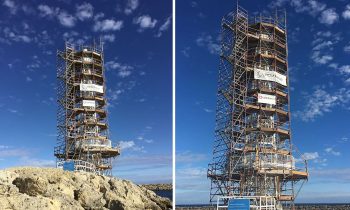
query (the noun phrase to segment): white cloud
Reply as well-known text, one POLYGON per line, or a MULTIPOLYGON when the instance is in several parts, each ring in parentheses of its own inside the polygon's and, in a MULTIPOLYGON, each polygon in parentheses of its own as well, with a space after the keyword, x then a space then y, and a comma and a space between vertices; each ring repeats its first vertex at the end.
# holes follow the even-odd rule
POLYGON ((124 90, 119 89, 115 90, 111 90, 111 89, 107 92, 109 92, 109 99, 111 99, 113 101, 117 100, 119 97, 124 91, 124 90))
POLYGON ((340 141, 342 143, 348 142, 349 140, 349 138, 347 137, 342 137, 340 141))
POLYGON ((302 154, 302 158, 306 160, 314 160, 318 158, 319 158, 319 156, 318 152, 313 152, 309 153, 306 153, 302 154))
POLYGON ((132 154, 127 154, 127 152, 123 152, 123 155, 120 156, 117 161, 113 162, 115 164, 113 168, 114 168, 113 174, 121 178, 131 180, 137 183, 171 183, 172 178, 172 159, 171 155, 160 155, 144 154, 140 155, 139 152, 132 154))
POLYGON ((93 30, 96 31, 113 31, 120 30, 123 26, 123 21, 116 21, 113 19, 106 19, 102 21, 96 21, 94 27, 93 25, 93 30))
POLYGON ((76 6, 76 11, 77 9, 76 14, 77 18, 82 21, 88 19, 92 18, 93 16, 93 9, 94 9, 92 5, 89 3, 84 2, 83 4, 79 5, 76 6))
POLYGON ((63 35, 64 39, 67 40, 73 37, 79 36, 79 33, 75 31, 71 31, 69 32, 65 32, 63 35))
POLYGON ((339 16, 336 12, 334 8, 329 8, 331 9, 327 9, 322 12, 320 17, 319 18, 320 23, 326 24, 327 25, 331 25, 338 21, 339 17, 339 16))
POLYGON ((101 13, 97 13, 94 17, 94 19, 95 21, 100 19, 104 17, 105 16, 104 13, 100 12, 101 13))
POLYGON ((321 56, 320 51, 317 51, 313 52, 313 53, 311 57, 315 63, 322 64, 326 64, 331 61, 333 60, 333 56, 328 54, 324 55, 322 55, 321 56))
POLYGON ((4 33, 5 37, 6 37, 16 42, 20 42, 29 43, 32 41, 31 38, 26 35, 17 34, 9 29, 10 28, 6 27, 3 29, 4 33))
POLYGON ((330 47, 331 46, 334 44, 332 41, 324 41, 320 43, 313 47, 313 50, 319 50, 330 47))
POLYGON ((197 8, 198 4, 196 1, 191 1, 190 6, 191 4, 191 7, 195 8, 196 6, 197 8))
MULTIPOLYGON (((340 65, 336 63, 332 63, 328 66, 334 69, 339 71, 342 75, 349 76, 350 74, 350 65, 346 65, 338 66, 340 65)), ((344 79, 346 80, 344 81, 346 85, 349 85, 350 83, 350 78, 346 78, 348 79, 344 79)))
POLYGON ((344 52, 350 53, 350 43, 348 45, 344 46, 343 50, 344 48, 344 52))
POLYGON ((38 7, 38 9, 40 12, 40 14, 39 15, 43 17, 47 16, 51 17, 57 14, 58 10, 59 9, 56 9, 52 8, 47 5, 40 4, 38 7))
POLYGON ((179 176, 188 179, 194 178, 198 178, 205 177, 207 173, 207 169, 205 168, 194 167, 192 168, 183 168, 177 169, 177 176, 179 176))
POLYGON ((16 114, 18 113, 18 110, 14 109, 7 109, 8 112, 16 114))
POLYGON ((54 160, 48 160, 42 159, 32 158, 25 156, 20 159, 21 163, 20 163, 21 165, 37 167, 55 167, 56 165, 56 161, 54 160))
POLYGON ((46 48, 48 48, 48 45, 54 45, 54 40, 49 33, 45 30, 44 30, 40 33, 36 33, 36 36, 33 38, 34 40, 38 45, 38 46, 44 50, 44 53, 48 53, 50 51, 52 55, 52 51, 46 48))
MULTIPOLYGON (((27 155, 31 153, 28 150, 19 148, 15 149, 13 149, 13 147, 8 146, 4 145, 0 145, 3 147, 1 148, 0 149, 0 158, 13 157, 22 157, 27 155)), ((18 112, 14 112, 12 113, 16 113, 18 112)))
POLYGON ((117 70, 118 72, 118 76, 122 77, 123 78, 130 76, 134 67, 127 64, 123 64, 118 62, 114 60, 113 60, 105 63, 106 69, 109 70, 117 70))
POLYGON ((31 40, 28 36, 24 35, 18 35, 17 38, 19 40, 27 43, 31 42, 31 40))
POLYGON ((134 141, 119 141, 119 145, 122 151, 123 150, 124 150, 134 147, 135 145, 134 141))
POLYGON ((322 37, 328 37, 332 36, 332 32, 330 31, 318 31, 316 34, 317 36, 322 37))
POLYGON ((28 76, 27 75, 26 80, 27 82, 31 82, 32 80, 32 78, 28 76))
POLYGON ((317 88, 313 93, 306 96, 305 99, 307 99, 305 106, 303 111, 300 111, 296 112, 296 116, 300 117, 303 121, 312 121, 316 119, 316 118, 324 115, 324 113, 331 112, 334 107, 339 106, 347 106, 350 100, 350 90, 346 90, 345 88, 342 88, 332 93, 327 92, 323 89, 321 88, 317 88))
POLYGON ((220 45, 216 43, 213 39, 211 35, 202 34, 202 35, 197 38, 196 41, 196 42, 198 46, 207 47, 207 48, 211 54, 219 54, 220 52, 220 45))
POLYGON ((33 55, 32 58, 32 62, 28 63, 26 66, 27 69, 31 71, 34 71, 40 68, 48 65, 48 64, 40 60, 37 55, 33 55))
POLYGON ((144 152, 144 147, 142 146, 137 146, 134 141, 119 141, 118 144, 121 150, 129 150, 141 152, 144 152))
POLYGON ((73 16, 64 11, 61 11, 58 15, 57 17, 61 25, 65 26, 66 27, 74 27, 76 23, 76 18, 73 16))
POLYGON ((168 29, 171 24, 171 16, 169 16, 166 20, 160 27, 156 36, 157 37, 161 37, 162 33, 168 30, 168 29))
POLYGON ((76 31, 68 31, 70 32, 65 32, 63 35, 63 39, 69 42, 74 44, 81 45, 87 43, 88 40, 91 40, 91 38, 90 36, 79 33, 76 31))
POLYGON ((128 0, 126 7, 124 11, 124 13, 128 15, 132 13, 135 9, 136 10, 139 5, 139 0, 128 0))
POLYGON ((188 57, 186 58, 190 57, 189 52, 191 48, 190 47, 186 47, 182 50, 181 51, 185 57, 188 57))
POLYGON ((325 149, 326 152, 335 156, 339 156, 342 154, 340 152, 336 151, 331 147, 329 147, 325 149))
POLYGON ((336 63, 330 63, 328 66, 331 68, 338 69, 338 64, 336 63))
POLYGON ((349 78, 344 81, 344 82, 346 85, 350 85, 350 78, 349 78))
POLYGON ((190 162, 192 163, 197 162, 204 161, 208 160, 208 155, 204 154, 202 154, 194 153, 190 151, 186 151, 184 152, 180 152, 176 154, 176 162, 181 163, 186 163, 190 162))
POLYGON ((268 6, 271 8, 281 7, 285 5, 284 4, 289 2, 289 0, 274 0, 276 1, 272 1, 268 6))
POLYGON ((131 71, 125 70, 121 70, 118 72, 118 76, 123 77, 121 78, 129 77, 127 76, 131 75, 131 71))
POLYGON ((347 20, 349 20, 350 18, 350 4, 348 4, 342 14, 342 17, 347 20))
POLYGON ((339 68, 340 72, 344 74, 350 74, 350 65, 344 65, 340 67, 339 68))
POLYGON ((0 150, 5 149, 11 148, 8 146, 4 145, 0 145, 0 150))
POLYGON ((24 13, 28 15, 36 14, 35 13, 35 9, 30 6, 24 5, 22 5, 21 8, 24 13))
POLYGON ((156 19, 152 19, 149 15, 144 15, 140 16, 136 18, 134 18, 133 22, 134 24, 138 24, 140 28, 139 27, 139 31, 143 31, 145 29, 154 28, 157 23, 157 20, 156 19))
POLYGON ((136 86, 137 82, 134 80, 129 80, 127 81, 122 81, 118 82, 116 87, 109 89, 108 88, 107 97, 109 102, 113 102, 111 103, 106 104, 111 107, 114 107, 115 104, 118 104, 118 101, 122 94, 128 93, 130 91, 136 86))
POLYGON ((35 149, 31 149, 27 148, 26 149, 20 148, 14 148, 13 146, 1 145, 0 146, 0 158, 11 158, 11 161, 15 159, 19 160, 16 166, 24 166, 45 167, 55 167, 55 161, 50 159, 46 160, 47 159, 41 159, 33 158, 30 156, 34 154, 32 153, 35 152, 35 149))
POLYGON ((326 7, 326 5, 322 3, 315 0, 306 0, 308 1, 300 0, 291 0, 290 3, 291 6, 294 7, 295 11, 298 13, 306 12, 312 16, 316 16, 319 12, 323 11, 326 7))
POLYGON ((146 143, 150 143, 148 144, 155 142, 151 139, 146 139, 144 140, 146 143))
POLYGON ((331 52, 334 50, 334 46, 342 39, 340 35, 340 33, 333 33, 329 31, 319 31, 314 35, 314 39, 312 42, 312 47, 313 45, 312 51, 311 58, 315 63, 320 64, 326 64, 333 60, 333 56, 331 52))
POLYGON ((341 180, 341 182, 349 182, 350 180, 350 168, 340 168, 330 169, 326 168, 328 169, 319 170, 315 170, 312 172, 315 177, 323 177, 329 181, 329 179, 336 180, 338 181, 341 180))
POLYGON ((112 42, 116 41, 115 40, 115 35, 113 34, 106 34, 102 36, 102 40, 112 42))
POLYGON ((14 1, 10 0, 4 0, 3 3, 3 5, 9 8, 11 14, 16 14, 17 10, 18 10, 18 6, 16 5, 14 1))
POLYGON ((214 112, 213 111, 213 110, 206 108, 203 109, 203 110, 208 113, 214 112))

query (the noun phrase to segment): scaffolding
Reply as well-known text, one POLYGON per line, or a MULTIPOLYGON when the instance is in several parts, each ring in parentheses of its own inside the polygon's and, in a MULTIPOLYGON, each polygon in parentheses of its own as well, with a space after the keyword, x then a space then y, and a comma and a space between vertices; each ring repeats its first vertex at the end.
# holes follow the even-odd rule
MULTIPOLYGON (((278 11, 272 16, 266 16, 260 15, 248 18, 248 12, 238 5, 236 10, 230 13, 222 19, 221 48, 217 98, 216 121, 215 136, 212 162, 208 166, 207 176, 211 181, 210 202, 214 205, 219 199, 226 205, 228 201, 227 196, 267 196, 274 198, 276 209, 294 209, 294 201, 302 185, 308 178, 307 163, 296 149, 291 140, 289 94, 287 35, 285 11, 278 11), (295 158, 297 154, 300 158, 295 158)), ((261 205, 268 205, 264 200, 261 205)))
POLYGON ((106 91, 105 82, 103 56, 103 46, 102 42, 90 46, 76 45, 66 42, 64 51, 57 51, 57 76, 58 80, 57 89, 57 99, 58 103, 57 120, 57 144, 54 149, 54 154, 57 160, 57 167, 63 167, 65 163, 73 163, 75 171, 84 171, 104 175, 112 175, 112 159, 120 154, 120 148, 113 145, 109 137, 107 111, 106 107, 107 103, 105 95, 106 91))

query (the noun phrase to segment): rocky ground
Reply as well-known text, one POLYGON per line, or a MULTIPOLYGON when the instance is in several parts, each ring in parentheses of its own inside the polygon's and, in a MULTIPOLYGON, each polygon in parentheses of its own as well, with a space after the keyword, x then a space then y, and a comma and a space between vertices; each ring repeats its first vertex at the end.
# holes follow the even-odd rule
POLYGON ((40 209, 51 210, 104 210, 108 209, 117 210, 131 210, 138 209, 163 210, 172 208, 172 204, 169 199, 160 197, 153 192, 141 186, 136 185, 129 181, 86 173, 78 172, 70 172, 52 168, 11 168, 13 169, 0 170, 0 210, 36 210, 40 209))

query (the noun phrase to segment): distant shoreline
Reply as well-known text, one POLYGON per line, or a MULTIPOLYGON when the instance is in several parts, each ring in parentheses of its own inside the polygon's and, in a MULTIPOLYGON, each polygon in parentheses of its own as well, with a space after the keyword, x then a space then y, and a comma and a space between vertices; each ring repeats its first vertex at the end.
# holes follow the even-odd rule
MULTIPOLYGON (((296 205, 295 203, 296 209, 297 210, 302 210, 315 209, 315 208, 319 210, 329 210, 329 207, 332 207, 332 210, 349 210, 350 208, 350 203, 297 203, 296 205)), ((216 207, 208 204, 192 204, 194 205, 189 204, 187 205, 176 205, 176 209, 179 210, 216 210, 216 207)))
POLYGON ((161 191, 159 190, 166 191, 170 191, 174 188, 172 188, 172 184, 142 184, 139 186, 142 186, 149 190, 156 191, 161 191))

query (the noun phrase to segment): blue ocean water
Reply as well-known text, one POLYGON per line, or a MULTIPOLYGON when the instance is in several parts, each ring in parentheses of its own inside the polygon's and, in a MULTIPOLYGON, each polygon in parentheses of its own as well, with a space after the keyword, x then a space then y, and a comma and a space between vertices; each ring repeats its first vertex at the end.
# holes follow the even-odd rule
POLYGON ((163 197, 170 198, 168 199, 172 200, 172 190, 154 190, 155 193, 160 196, 163 197))

